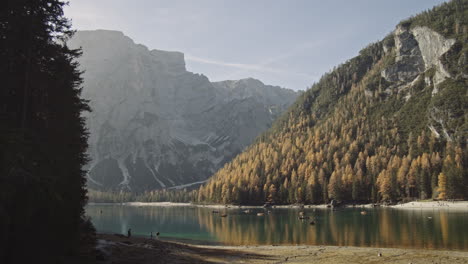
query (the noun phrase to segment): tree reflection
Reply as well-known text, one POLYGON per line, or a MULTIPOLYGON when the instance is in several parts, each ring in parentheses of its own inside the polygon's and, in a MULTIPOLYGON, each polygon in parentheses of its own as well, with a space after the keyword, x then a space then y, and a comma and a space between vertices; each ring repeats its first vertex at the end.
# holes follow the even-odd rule
POLYGON ((225 219, 205 213, 198 213, 198 221, 222 243, 233 245, 290 244, 353 246, 388 247, 421 248, 436 248, 465 249, 464 241, 468 236, 466 227, 459 221, 455 221, 456 215, 451 216, 447 211, 434 212, 430 211, 403 211, 388 209, 379 209, 369 210, 368 215, 361 215, 359 210, 348 209, 339 211, 323 210, 314 214, 311 210, 310 215, 316 219, 316 225, 310 225, 308 220, 299 220, 296 210, 274 210, 272 214, 259 217, 255 214, 249 215, 243 215, 239 213, 232 213, 225 219), (453 225, 453 229, 449 229, 449 223, 453 225))
POLYGON ((305 213, 310 219, 298 220, 298 210, 292 209, 272 209, 272 213, 257 217, 257 212, 267 212, 262 209, 256 209, 247 215, 240 209, 231 209, 221 210, 219 214, 213 214, 210 208, 168 207, 98 206, 88 206, 87 211, 99 232, 122 232, 131 227, 136 235, 148 235, 152 231, 160 231, 162 237, 181 239, 189 239, 210 242, 218 242, 229 245, 294 245, 298 244, 313 245, 359 246, 384 247, 467 249, 468 229, 464 220, 468 215, 464 212, 458 212, 423 210, 399 210, 386 208, 376 209, 367 209, 367 215, 360 214, 362 209, 344 209, 336 211, 306 209, 305 213), (315 219, 315 225, 309 225, 311 219, 315 219), (222 213, 227 213, 228 217, 220 217, 222 213))

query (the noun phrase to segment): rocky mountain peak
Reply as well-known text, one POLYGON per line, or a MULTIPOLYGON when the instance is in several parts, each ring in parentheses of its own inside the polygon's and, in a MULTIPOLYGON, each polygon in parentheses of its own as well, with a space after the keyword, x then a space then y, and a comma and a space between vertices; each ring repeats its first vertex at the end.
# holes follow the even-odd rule
POLYGON ((129 38, 117 31, 98 30, 96 31, 78 31, 68 44, 73 48, 83 47, 83 56, 79 59, 84 79, 83 97, 90 100, 90 105, 93 110, 87 117, 87 125, 90 131, 89 150, 92 161, 89 165, 89 187, 105 190, 125 189, 140 191, 162 188, 169 188, 204 181, 225 163, 235 156, 271 125, 272 121, 296 100, 297 92, 275 86, 268 86, 255 79, 211 83, 206 76, 186 71, 183 53, 158 50, 150 50, 145 46, 136 44, 129 38))
POLYGON ((228 98, 244 99, 247 98, 255 98, 261 102, 266 105, 282 105, 285 101, 289 102, 292 98, 296 98, 298 92, 288 89, 282 88, 278 86, 265 85, 264 83, 259 80, 252 78, 244 78, 246 79, 234 80, 230 80, 218 82, 214 82, 213 85, 220 91, 225 93, 225 97, 228 98), (265 96, 266 93, 269 96, 265 96))

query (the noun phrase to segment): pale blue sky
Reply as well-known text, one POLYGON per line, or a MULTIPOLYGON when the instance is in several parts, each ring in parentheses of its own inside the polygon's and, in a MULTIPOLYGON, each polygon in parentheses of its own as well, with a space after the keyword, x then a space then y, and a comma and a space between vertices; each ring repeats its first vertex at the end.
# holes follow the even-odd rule
POLYGON ((337 65, 357 55, 359 51, 369 43, 380 40, 392 30, 399 21, 445 1, 442 0, 309 0, 177 0, 70 0, 70 6, 65 9, 65 14, 72 19, 73 25, 77 30, 105 29, 118 30, 151 49, 171 50, 184 52, 188 71, 205 74, 212 81, 252 77, 259 79, 267 84, 278 85, 296 90, 308 88, 325 73, 337 65))

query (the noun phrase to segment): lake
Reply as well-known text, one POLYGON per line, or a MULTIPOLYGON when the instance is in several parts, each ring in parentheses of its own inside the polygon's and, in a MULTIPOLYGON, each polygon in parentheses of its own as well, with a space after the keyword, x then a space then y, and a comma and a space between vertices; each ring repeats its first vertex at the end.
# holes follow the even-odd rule
POLYGON ((160 239, 180 241, 197 244, 244 245, 323 245, 380 247, 447 249, 468 250, 468 212, 451 210, 401 210, 390 208, 347 208, 335 210, 327 209, 303 209, 306 215, 314 218, 316 225, 309 225, 310 220, 298 220, 299 209, 268 209, 272 212, 258 217, 257 212, 267 212, 263 208, 251 209, 250 214, 239 208, 219 209, 220 213, 227 213, 227 218, 211 212, 216 209, 187 206, 181 207, 138 206, 118 205, 87 205, 86 210, 98 232, 126 234, 128 228, 132 228, 132 235, 149 236, 151 231, 161 233, 160 239), (368 213, 364 215, 360 212, 365 211, 368 213))

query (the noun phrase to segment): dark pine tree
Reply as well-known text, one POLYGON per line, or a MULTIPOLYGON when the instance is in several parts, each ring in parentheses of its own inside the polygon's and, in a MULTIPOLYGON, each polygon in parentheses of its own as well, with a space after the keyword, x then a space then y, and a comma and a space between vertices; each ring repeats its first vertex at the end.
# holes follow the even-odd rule
POLYGON ((75 254, 84 235, 84 206, 86 202, 85 175, 82 166, 86 163, 87 133, 81 112, 88 110, 87 102, 80 98, 82 80, 74 59, 81 54, 79 50, 70 50, 65 43, 73 34, 69 20, 64 17, 63 10, 64 2, 59 0, 6 0, 0 10, 0 78, 2 82, 0 90, 0 245, 0 263, 21 263, 26 260, 33 260, 38 263, 55 263, 68 255, 75 254))

